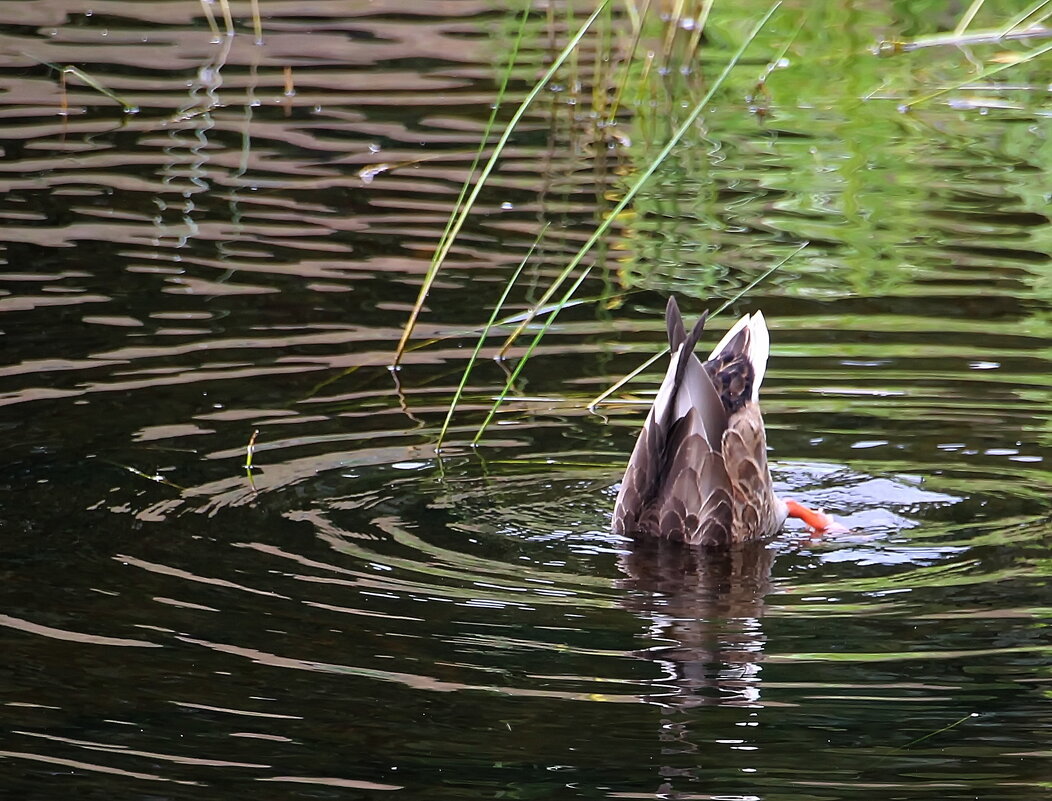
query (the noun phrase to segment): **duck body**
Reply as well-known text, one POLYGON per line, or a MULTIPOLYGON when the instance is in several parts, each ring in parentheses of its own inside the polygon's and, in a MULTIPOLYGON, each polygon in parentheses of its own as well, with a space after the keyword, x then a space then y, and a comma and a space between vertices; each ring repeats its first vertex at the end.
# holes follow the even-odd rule
POLYGON ((774 494, 768 465, 766 436, 758 399, 769 353, 769 335, 761 312, 745 316, 731 328, 703 363, 693 351, 704 329, 706 313, 688 334, 675 299, 670 298, 665 315, 672 360, 633 450, 614 506, 613 533, 636 537, 654 537, 682 541, 691 545, 725 546, 770 536, 780 530, 790 512, 790 506, 774 494))

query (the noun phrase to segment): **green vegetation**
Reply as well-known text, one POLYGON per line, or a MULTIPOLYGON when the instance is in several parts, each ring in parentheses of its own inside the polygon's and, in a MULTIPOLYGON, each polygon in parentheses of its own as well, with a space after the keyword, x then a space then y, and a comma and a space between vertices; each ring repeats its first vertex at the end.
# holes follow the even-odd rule
MULTIPOLYGON (((1021 12, 1004 4, 974 2, 946 34, 923 29, 932 19, 948 25, 945 2, 911 3, 898 20, 829 3, 790 8, 680 0, 665 14, 655 4, 602 2, 580 23, 569 11, 566 19, 524 11, 511 37, 511 52, 479 150, 396 350, 395 366, 402 358, 429 292, 475 203, 542 93, 564 96, 595 155, 596 184, 610 187, 592 233, 532 303, 500 350, 500 358, 527 327, 536 329, 473 441, 477 443, 558 314, 575 299, 595 266, 616 252, 615 278, 595 300, 603 306, 618 306, 635 289, 667 285, 669 275, 689 269, 692 287, 737 298, 746 289, 730 272, 753 275, 743 285, 749 289, 771 273, 770 263, 798 250, 805 241, 845 241, 850 253, 838 266, 837 284, 859 294, 892 292, 915 273, 901 244, 902 232, 916 226, 915 209, 938 182, 937 176, 905 175, 889 193, 888 180, 905 160, 916 160, 919 140, 937 124, 945 132, 945 108, 1003 112, 1021 108, 1041 89, 1036 64, 1052 50, 1052 45, 1029 46, 1050 33, 1044 26, 1052 3, 1038 2, 1021 12), (735 163, 736 150, 753 162, 765 156, 755 151, 757 128, 771 128, 770 152, 792 165, 791 180, 818 198, 836 198, 840 218, 852 222, 849 233, 787 204, 751 217, 749 177, 735 163), (509 119, 482 170, 475 169, 499 119, 499 107, 513 77, 532 86, 509 119), (807 132, 817 120, 838 140, 842 153, 832 162, 790 134, 807 132), (765 243, 754 251, 734 233, 742 224, 778 232, 782 248, 765 243), (553 47, 548 68, 536 81, 535 53, 522 45, 546 37, 553 47), (677 194, 694 197, 692 209, 665 209, 669 182, 691 187, 677 194), (727 218, 727 186, 743 193, 742 222, 727 218), (1014 85, 1003 88, 989 79, 1011 73, 1014 85), (608 157, 618 159, 613 177, 606 173, 608 157), (897 32, 913 30, 918 34, 905 40, 897 32), (834 44, 830 31, 842 32, 834 44)), ((447 413, 438 442, 441 446, 476 360, 500 313, 500 305, 491 314, 447 413)), ((509 298, 524 261, 506 283, 501 305, 509 298)), ((801 269, 825 269, 818 252, 801 269)), ((764 190, 777 190, 778 175, 764 175, 764 190)), ((961 136, 967 136, 967 120, 961 120, 961 136)))

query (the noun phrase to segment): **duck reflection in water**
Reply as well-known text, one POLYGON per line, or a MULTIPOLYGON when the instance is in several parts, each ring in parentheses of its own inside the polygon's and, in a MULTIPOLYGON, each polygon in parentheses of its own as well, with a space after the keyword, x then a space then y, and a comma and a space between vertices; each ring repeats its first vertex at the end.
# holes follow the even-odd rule
POLYGON ((653 539, 636 541, 620 559, 625 607, 646 623, 651 646, 634 654, 656 664, 660 672, 647 699, 662 708, 657 731, 660 785, 654 796, 663 798, 742 797, 738 795, 696 795, 699 784, 715 794, 726 782, 743 780, 762 763, 757 751, 766 735, 762 726, 770 700, 762 698, 762 662, 767 639, 762 624, 775 552, 767 543, 755 541, 719 548, 686 545, 682 543, 653 539), (673 787, 686 781, 693 793, 681 796, 673 787))
POLYGON ((661 664, 674 685, 673 697, 663 700, 681 709, 706 704, 749 705, 759 700, 759 665, 766 640, 761 623, 764 611, 764 599, 771 587, 771 570, 775 552, 766 543, 752 542, 728 548, 713 549, 676 543, 636 541, 619 563, 626 576, 619 584, 629 592, 624 605, 649 623, 651 636, 669 643, 652 647, 638 655, 661 664))
MULTIPOLYGON (((766 639, 761 625, 774 556, 768 541, 790 516, 800 518, 817 534, 845 530, 829 517, 774 494, 768 465, 766 436, 758 398, 768 359, 769 337, 762 313, 746 315, 728 331, 703 363, 693 352, 705 326, 704 315, 688 334, 675 299, 670 299, 665 315, 672 360, 630 458, 613 513, 613 532, 633 538, 628 552, 621 558, 626 607, 647 621, 653 638, 667 642, 638 654, 661 665, 666 677, 656 682, 671 691, 651 697, 669 707, 669 717, 662 721, 663 754, 695 752, 700 738, 713 743, 725 764, 727 747, 740 749, 748 763, 744 734, 758 722, 761 694, 760 667, 766 639), (704 705, 745 708, 726 717, 706 712, 706 723, 691 738, 687 710, 704 705)), ((662 770, 666 778, 694 768, 667 766, 662 770)))

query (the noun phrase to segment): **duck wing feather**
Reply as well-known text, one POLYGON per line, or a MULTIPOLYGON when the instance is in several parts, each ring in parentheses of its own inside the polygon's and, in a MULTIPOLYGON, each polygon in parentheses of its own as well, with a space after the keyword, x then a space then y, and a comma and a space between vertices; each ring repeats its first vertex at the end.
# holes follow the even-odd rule
POLYGON ((670 365, 633 450, 614 509, 613 531, 622 534, 646 533, 698 543, 714 544, 729 541, 732 518, 730 489, 720 450, 727 423, 727 413, 709 375, 693 351, 703 330, 706 317, 702 317, 688 336, 674 298, 670 298, 666 316, 670 345, 673 349, 670 365))
POLYGON ((729 481, 735 512, 730 540, 737 542, 771 535, 780 529, 786 517, 784 503, 777 498, 772 489, 768 463, 765 430, 759 406, 751 402, 746 404, 730 418, 722 439, 722 456, 729 481))

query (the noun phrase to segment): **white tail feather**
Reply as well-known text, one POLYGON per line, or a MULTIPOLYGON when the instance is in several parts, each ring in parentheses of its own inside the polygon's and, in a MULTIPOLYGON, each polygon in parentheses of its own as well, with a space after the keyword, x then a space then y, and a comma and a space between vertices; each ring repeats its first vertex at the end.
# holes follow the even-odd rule
POLYGON ((755 375, 753 386, 752 401, 758 402, 759 390, 764 378, 770 349, 770 336, 762 312, 758 311, 753 314, 749 323, 750 331, 750 361, 753 366, 755 375))

